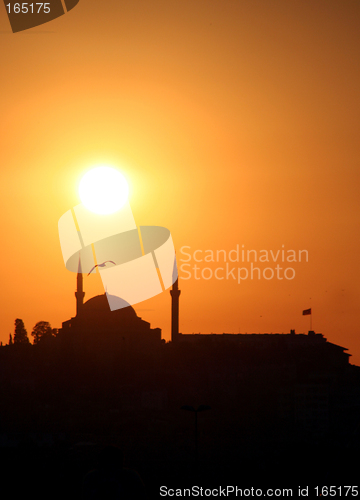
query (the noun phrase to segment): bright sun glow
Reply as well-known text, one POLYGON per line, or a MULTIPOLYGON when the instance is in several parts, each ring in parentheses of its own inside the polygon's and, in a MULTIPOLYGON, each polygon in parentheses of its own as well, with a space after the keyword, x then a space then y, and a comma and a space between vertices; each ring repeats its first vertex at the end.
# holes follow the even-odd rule
POLYGON ((127 201, 129 190, 128 184, 125 178, 120 172, 113 168, 105 166, 100 166, 88 171, 81 179, 79 187, 79 196, 84 206, 93 212, 100 214, 110 214, 119 210, 127 201))

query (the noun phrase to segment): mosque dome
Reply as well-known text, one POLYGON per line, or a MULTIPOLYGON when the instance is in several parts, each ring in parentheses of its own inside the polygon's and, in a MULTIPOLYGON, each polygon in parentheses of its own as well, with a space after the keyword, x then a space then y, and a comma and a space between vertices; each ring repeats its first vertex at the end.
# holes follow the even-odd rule
POLYGON ((108 294, 104 294, 95 296, 90 299, 83 304, 81 309, 82 313, 89 314, 110 313, 111 311, 112 314, 121 312, 122 316, 130 318, 138 317, 133 307, 128 303, 124 300, 119 297, 108 294), (111 310, 109 305, 109 301, 112 305, 118 308, 112 311, 111 310))
POLYGON ((79 315, 79 319, 83 325, 90 329, 123 329, 125 328, 130 330, 137 329, 142 321, 137 315, 133 307, 124 300, 118 297, 105 294, 101 294, 90 299, 83 304, 79 315), (118 309, 112 310, 110 309, 109 302, 114 306, 118 307, 118 309))

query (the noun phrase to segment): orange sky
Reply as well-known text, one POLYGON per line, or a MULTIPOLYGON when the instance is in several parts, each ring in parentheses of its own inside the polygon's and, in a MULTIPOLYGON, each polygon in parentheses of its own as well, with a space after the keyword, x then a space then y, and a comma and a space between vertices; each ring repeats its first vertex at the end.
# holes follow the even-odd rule
MULTIPOLYGON (((181 279, 180 328, 181 332, 288 332, 293 327, 299 333, 309 329, 309 318, 301 315, 302 309, 313 308, 313 327, 330 341, 349 348, 352 363, 360 364, 359 313, 359 170, 360 6, 359 1, 231 0, 106 0, 83 0, 66 16, 31 30, 12 35, 4 6, 0 4, 0 100, 2 248, 1 253, 2 270, 0 340, 7 343, 16 318, 23 318, 29 334, 37 321, 46 320, 55 328, 75 314, 75 276, 64 268, 56 225, 61 215, 79 202, 76 185, 88 167, 102 163, 118 166, 130 181, 132 209, 138 225, 162 225, 170 229, 180 259, 182 245, 194 250, 246 248, 258 250, 307 249, 310 261, 288 265, 296 271, 294 280, 209 280, 181 279)), ((168 292, 135 306, 140 317, 163 329, 163 338, 170 336, 170 297, 168 292)), ((103 291, 98 274, 84 279, 86 299, 103 291)), ((225 265, 221 261, 210 266, 214 270, 225 265)), ((235 263, 237 268, 251 265, 235 263)))

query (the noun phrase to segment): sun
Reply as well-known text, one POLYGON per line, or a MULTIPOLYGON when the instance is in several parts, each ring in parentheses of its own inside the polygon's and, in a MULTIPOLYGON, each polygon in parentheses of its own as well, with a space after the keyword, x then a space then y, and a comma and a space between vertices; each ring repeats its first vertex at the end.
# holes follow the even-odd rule
POLYGON ((127 202, 129 191, 129 186, 124 176, 119 171, 114 168, 106 166, 100 166, 92 169, 85 174, 82 178, 79 185, 79 194, 82 204, 91 211, 100 214, 110 214, 119 210, 127 202))

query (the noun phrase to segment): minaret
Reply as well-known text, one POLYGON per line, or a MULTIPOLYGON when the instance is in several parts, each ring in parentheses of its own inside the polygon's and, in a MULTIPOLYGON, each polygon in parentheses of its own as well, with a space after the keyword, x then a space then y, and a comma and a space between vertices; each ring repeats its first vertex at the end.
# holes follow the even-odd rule
POLYGON ((179 338, 179 297, 181 292, 178 287, 178 277, 174 283, 173 282, 172 289, 170 292, 172 298, 172 302, 171 333, 171 342, 177 342, 179 338))
POLYGON ((85 294, 83 290, 83 278, 82 274, 81 261, 79 256, 78 272, 77 275, 77 291, 75 292, 76 302, 76 316, 78 316, 80 312, 82 307, 85 294))

